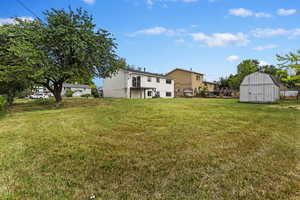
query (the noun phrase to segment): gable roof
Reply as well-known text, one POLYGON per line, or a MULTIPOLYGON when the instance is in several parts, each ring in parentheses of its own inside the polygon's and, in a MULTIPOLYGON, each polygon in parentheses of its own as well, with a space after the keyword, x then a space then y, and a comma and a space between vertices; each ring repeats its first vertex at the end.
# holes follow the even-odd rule
POLYGON ((279 78, 272 75, 269 75, 273 81, 275 85, 277 85, 279 87, 285 87, 283 83, 279 80, 279 78))
POLYGON ((203 81, 203 83, 205 83, 217 85, 217 83, 215 82, 203 81))
POLYGON ((262 74, 270 77, 270 78, 275 85, 280 88, 285 88, 286 86, 280 81, 278 77, 268 74, 264 72, 256 71, 258 72, 254 72, 250 74, 249 74, 246 76, 244 78, 241 84, 242 86, 244 81, 248 76, 250 76, 254 74, 262 74))
POLYGON ((196 73, 194 74, 204 75, 204 74, 193 71, 180 68, 177 68, 167 73, 166 75, 170 75, 169 74, 174 72, 175 71, 182 71, 190 73, 196 73))

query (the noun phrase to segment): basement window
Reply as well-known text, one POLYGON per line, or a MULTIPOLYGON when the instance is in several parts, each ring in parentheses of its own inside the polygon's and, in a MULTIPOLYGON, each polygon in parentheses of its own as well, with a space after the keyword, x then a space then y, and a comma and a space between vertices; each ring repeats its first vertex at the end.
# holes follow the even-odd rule
POLYGON ((169 97, 171 97, 172 96, 172 92, 166 92, 166 96, 169 97))

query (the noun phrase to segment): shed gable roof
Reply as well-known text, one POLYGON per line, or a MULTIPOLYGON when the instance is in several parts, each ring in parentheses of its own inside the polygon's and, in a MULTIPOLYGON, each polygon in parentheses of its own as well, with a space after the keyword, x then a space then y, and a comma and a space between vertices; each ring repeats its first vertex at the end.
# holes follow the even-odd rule
MULTIPOLYGON (((284 86, 277 77, 271 75, 263 72, 256 72, 252 73, 246 76, 243 80, 241 84, 241 86, 245 85, 249 85, 249 83, 245 83, 245 81, 249 79, 252 76, 258 75, 259 74, 269 78, 269 79, 272 83, 278 87, 284 87, 284 86)), ((263 83, 256 83, 259 84, 265 84, 263 83)), ((267 84, 269 83, 264 83, 267 84)), ((250 84, 251 86, 251 83, 250 84)))

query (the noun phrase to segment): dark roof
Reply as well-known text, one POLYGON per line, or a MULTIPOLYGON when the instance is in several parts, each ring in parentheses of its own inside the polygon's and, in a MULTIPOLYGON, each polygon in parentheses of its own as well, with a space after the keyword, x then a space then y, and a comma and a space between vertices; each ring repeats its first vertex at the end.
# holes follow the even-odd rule
POLYGON ((166 74, 167 75, 177 70, 182 71, 188 72, 191 73, 195 73, 200 75, 204 75, 204 74, 193 71, 180 68, 177 68, 171 71, 166 74))
POLYGON ((283 83, 279 80, 279 78, 272 75, 269 75, 273 81, 275 85, 277 85, 279 87, 285 87, 283 83))
POLYGON ((215 82, 203 81, 205 83, 217 85, 217 83, 215 82))
POLYGON ((136 70, 132 69, 124 69, 127 71, 133 72, 145 75, 159 77, 171 79, 171 78, 166 77, 164 74, 153 73, 145 71, 136 70))
POLYGON ((79 88, 85 88, 90 89, 90 86, 81 84, 74 84, 64 83, 63 86, 64 87, 79 88))

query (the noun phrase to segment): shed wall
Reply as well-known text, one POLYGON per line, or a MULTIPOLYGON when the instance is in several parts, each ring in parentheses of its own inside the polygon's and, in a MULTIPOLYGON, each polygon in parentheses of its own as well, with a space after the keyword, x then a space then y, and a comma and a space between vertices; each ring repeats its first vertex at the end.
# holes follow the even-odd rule
POLYGON ((265 103, 273 103, 279 100, 280 90, 278 86, 274 83, 271 77, 267 74, 256 72, 245 77, 240 87, 240 101, 243 102, 265 103))

